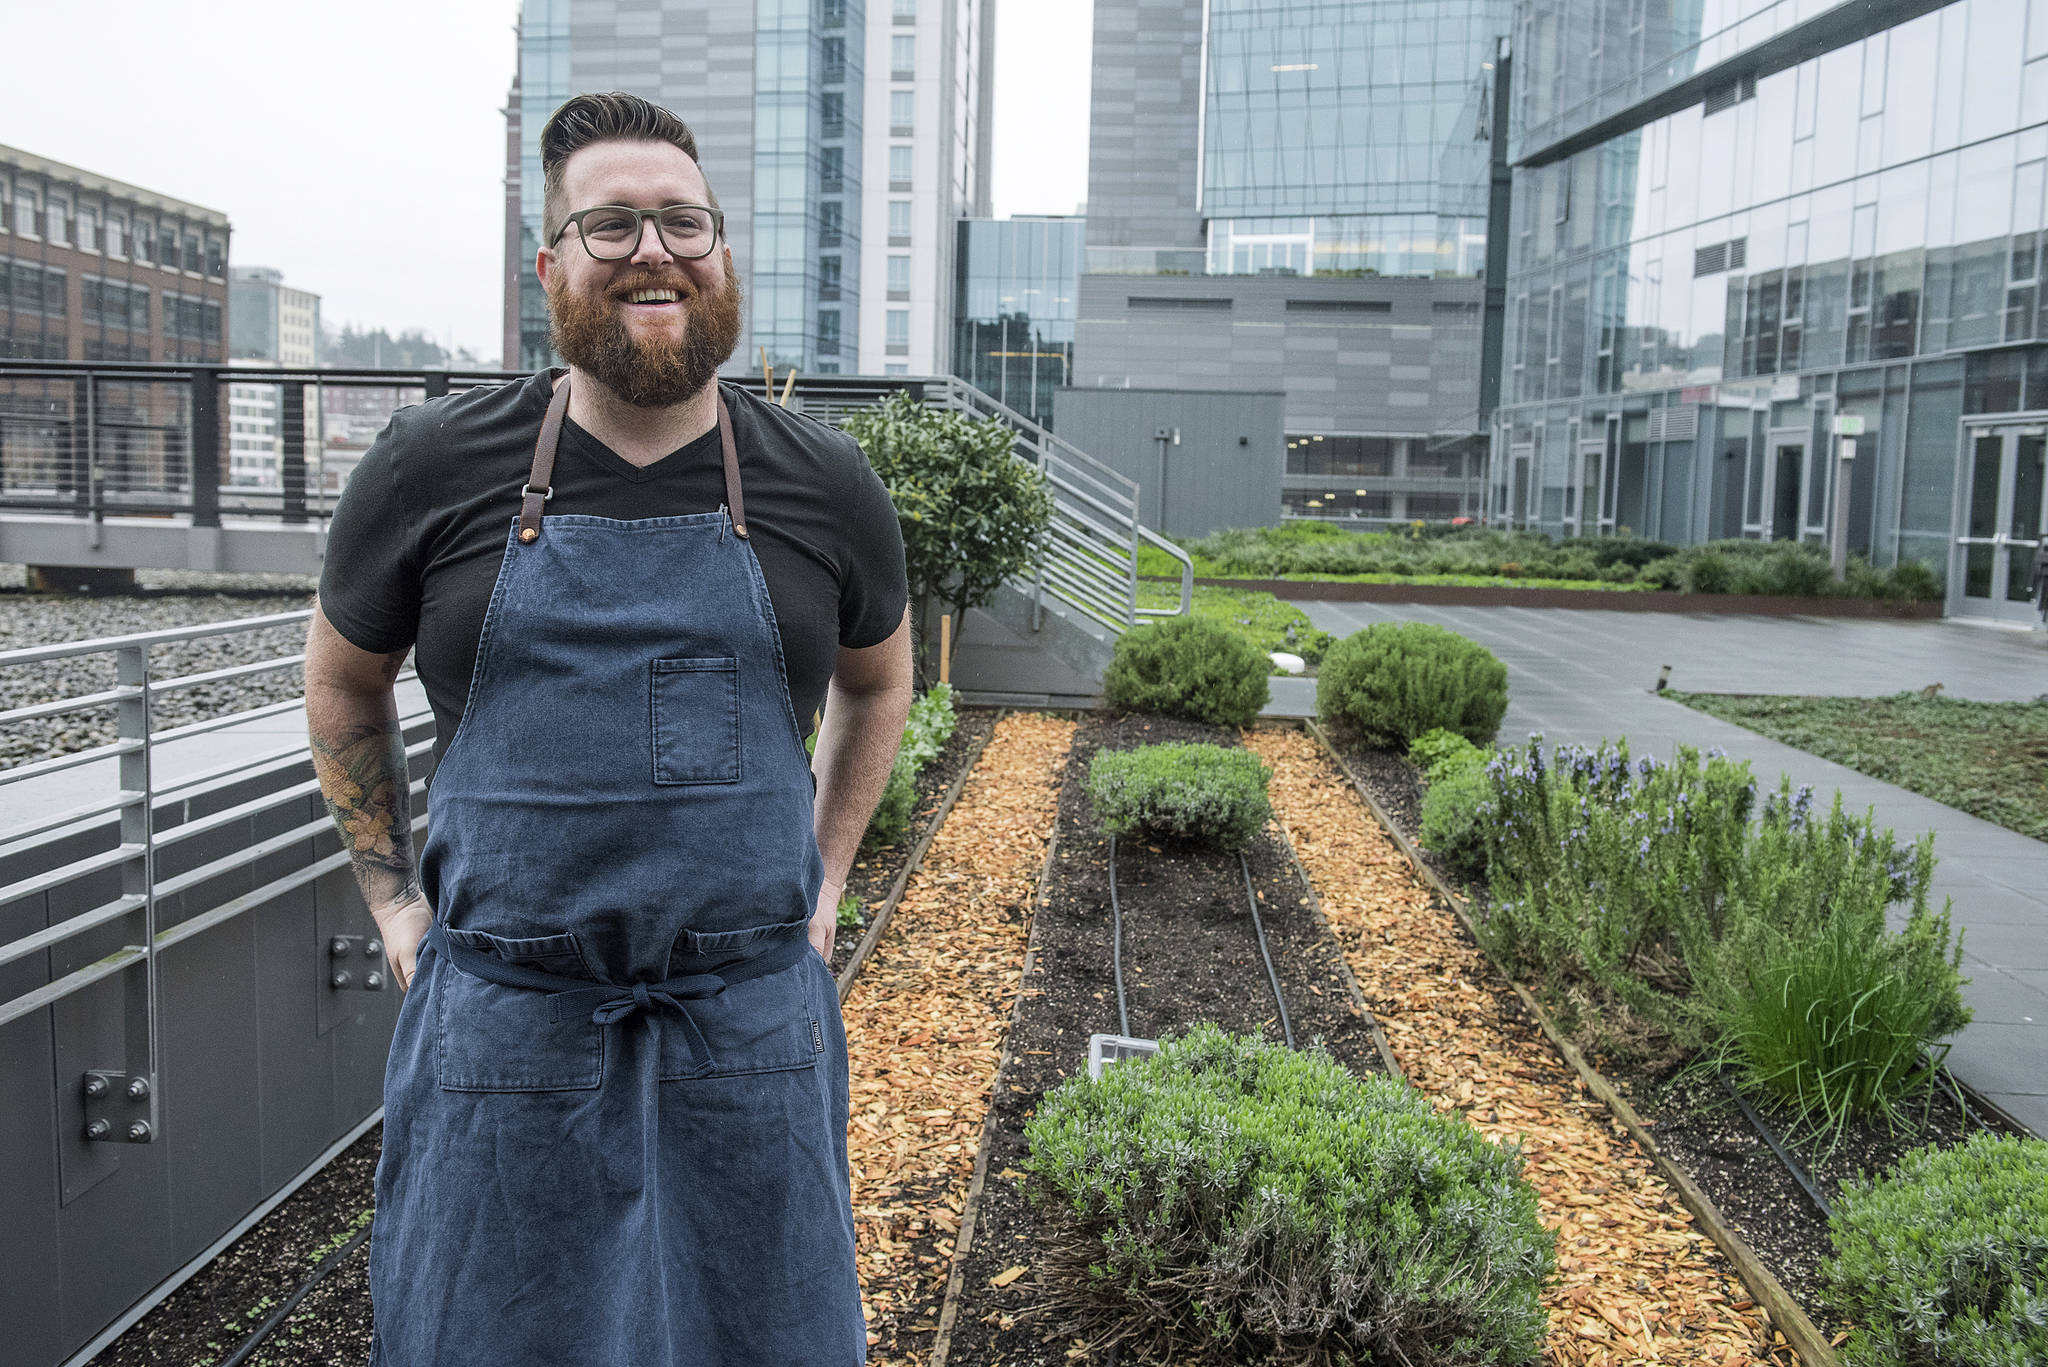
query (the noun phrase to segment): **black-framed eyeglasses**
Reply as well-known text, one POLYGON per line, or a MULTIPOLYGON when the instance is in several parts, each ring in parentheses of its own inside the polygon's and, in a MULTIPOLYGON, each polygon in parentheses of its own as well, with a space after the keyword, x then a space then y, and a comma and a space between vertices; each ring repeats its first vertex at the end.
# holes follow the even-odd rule
POLYGON ((589 255, 598 260, 616 260, 628 258, 637 250, 647 220, 653 220, 664 248, 679 259, 695 259, 709 254, 717 244, 723 228, 723 211, 705 206, 677 203, 650 210, 618 205, 595 206, 568 215, 550 243, 552 248, 574 224, 589 255))

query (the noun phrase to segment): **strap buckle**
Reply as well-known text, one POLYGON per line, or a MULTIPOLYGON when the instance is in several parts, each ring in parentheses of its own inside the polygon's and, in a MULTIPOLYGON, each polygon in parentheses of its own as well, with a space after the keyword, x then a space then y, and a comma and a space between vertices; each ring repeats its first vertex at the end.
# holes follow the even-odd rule
POLYGON ((551 501, 554 496, 554 491, 550 485, 545 491, 535 491, 530 484, 522 485, 521 492, 523 496, 538 494, 544 502, 551 501))

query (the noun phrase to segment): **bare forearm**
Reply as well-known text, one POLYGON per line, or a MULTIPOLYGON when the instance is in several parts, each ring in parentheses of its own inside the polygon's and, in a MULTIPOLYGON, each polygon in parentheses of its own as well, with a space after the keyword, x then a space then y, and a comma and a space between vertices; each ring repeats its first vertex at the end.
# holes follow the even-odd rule
POLYGON ((815 828, 828 884, 843 886, 868 822, 882 794, 901 739, 913 692, 907 679, 901 687, 859 692, 833 687, 830 691, 813 763, 818 782, 815 828))
POLYGON ((374 911, 408 899, 418 891, 412 845, 409 779, 403 738, 392 693, 361 693, 309 683, 306 697, 310 748, 325 802, 340 834, 367 905, 374 911))

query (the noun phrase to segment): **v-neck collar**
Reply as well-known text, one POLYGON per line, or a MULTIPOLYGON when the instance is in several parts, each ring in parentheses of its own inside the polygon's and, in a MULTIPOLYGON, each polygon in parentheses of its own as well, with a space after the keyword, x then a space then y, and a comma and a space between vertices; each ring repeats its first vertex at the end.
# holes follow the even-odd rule
POLYGON ((609 472, 632 483, 645 483, 682 471, 696 468, 700 461, 713 470, 719 466, 721 450, 717 427, 645 466, 640 466, 628 461, 565 415, 562 428, 562 446, 575 452, 609 472))

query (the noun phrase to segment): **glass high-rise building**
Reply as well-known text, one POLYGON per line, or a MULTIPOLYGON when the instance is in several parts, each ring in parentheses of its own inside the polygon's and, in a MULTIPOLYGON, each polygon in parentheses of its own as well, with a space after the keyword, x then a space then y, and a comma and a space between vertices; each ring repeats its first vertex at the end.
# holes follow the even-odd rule
POLYGON ((954 221, 961 213, 986 213, 989 0, 679 0, 657 5, 623 0, 523 0, 518 69, 508 110, 506 364, 531 369, 550 363, 545 300, 532 264, 541 234, 540 129, 554 109, 575 92, 621 90, 636 93, 676 111, 696 134, 704 173, 718 194, 747 302, 746 329, 729 369, 758 375, 761 348, 777 368, 816 373, 943 372, 950 354, 954 221))
POLYGON ((1649 10, 1611 0, 1527 0, 1518 7, 1514 50, 1513 209, 1503 396, 1492 439, 1493 507, 1513 523, 1569 533, 1626 529, 1683 543, 1718 537, 1826 541, 1842 508, 1851 549, 1882 565, 1917 559, 1947 579, 1950 612, 2030 620, 2028 573, 2048 516, 2048 311, 2041 286, 2048 165, 2048 7, 2019 0, 1848 3, 1682 0, 1649 10), (1847 461, 1836 426, 1861 426, 1847 461))
POLYGON ((1074 384, 1085 387, 1283 391, 1286 450, 1246 457, 1284 461, 1283 507, 1288 514, 1385 522, 1476 514, 1483 495, 1484 420, 1480 384, 1494 55, 1511 22, 1508 0, 1097 0, 1086 269, 1081 283, 1074 384))
POLYGON ((958 225, 952 373, 1036 422, 1051 426, 1054 390, 1070 381, 1085 223, 1080 217, 1019 217, 1006 220, 964 219, 958 225))

